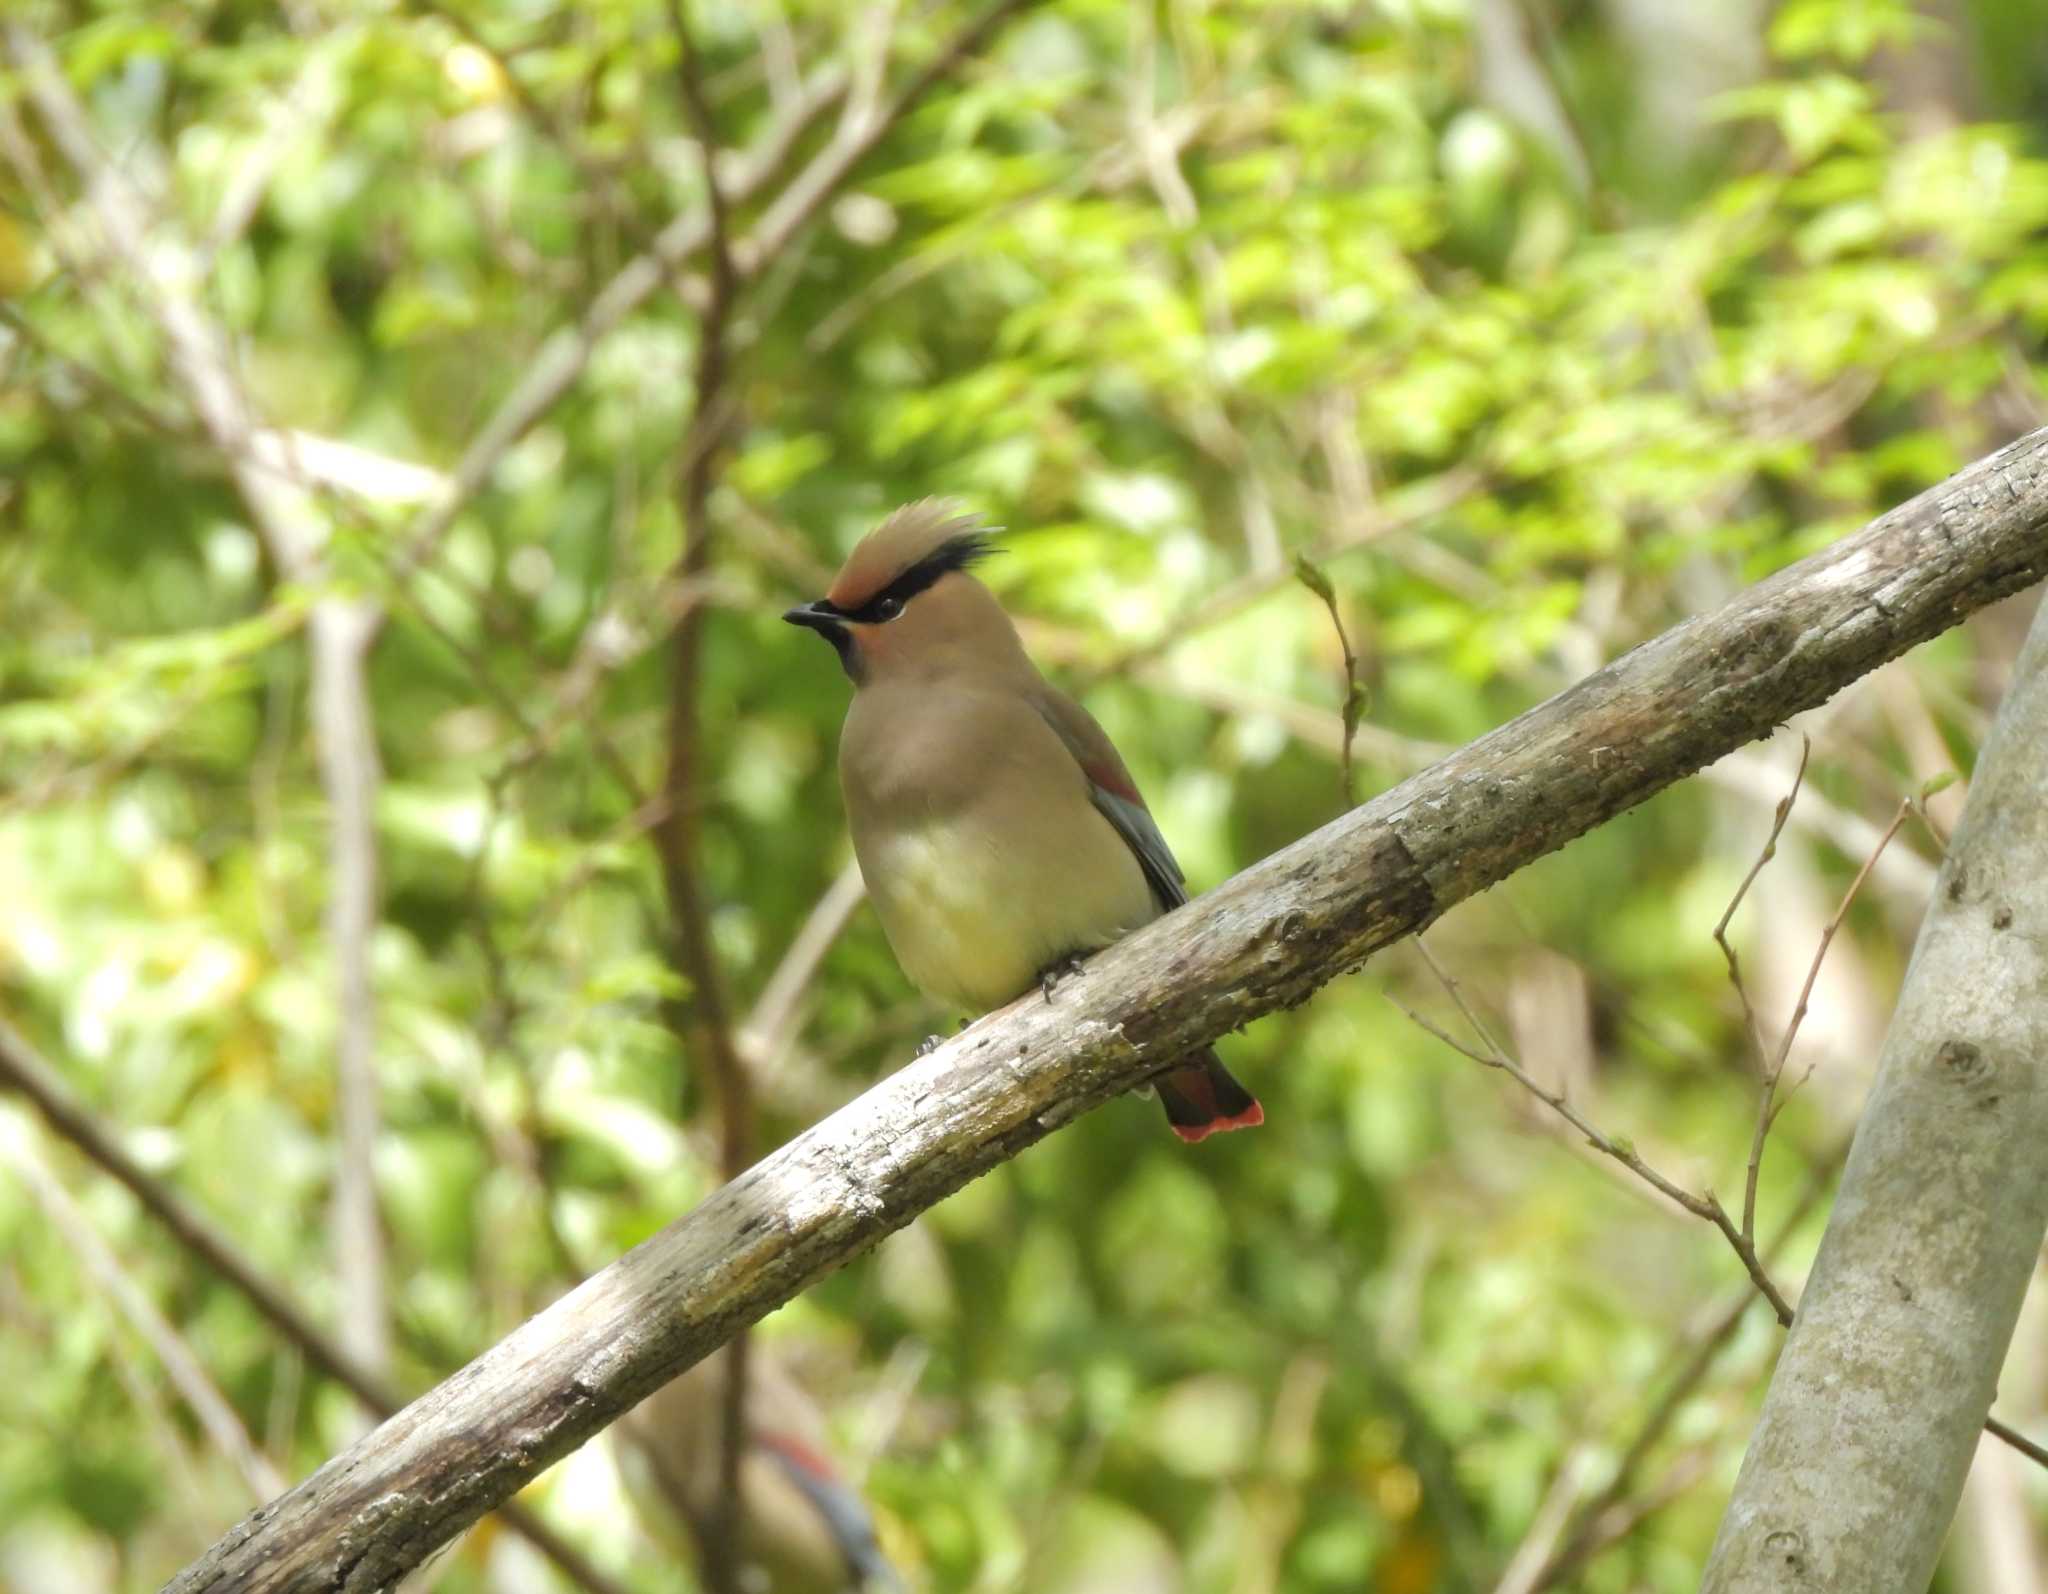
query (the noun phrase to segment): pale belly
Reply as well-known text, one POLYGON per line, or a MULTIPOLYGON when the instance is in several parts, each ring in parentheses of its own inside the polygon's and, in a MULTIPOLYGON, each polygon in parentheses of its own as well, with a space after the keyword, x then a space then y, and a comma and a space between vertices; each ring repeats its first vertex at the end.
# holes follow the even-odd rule
POLYGON ((1011 1001, 1032 986, 1043 969, 1066 956, 1096 950, 1156 917, 1158 910, 1138 863, 1105 819, 1084 809, 1081 822, 1053 859, 991 839, 990 826, 943 820, 884 836, 855 836, 857 856, 891 947, 910 981, 933 998, 978 1014, 1011 1001))

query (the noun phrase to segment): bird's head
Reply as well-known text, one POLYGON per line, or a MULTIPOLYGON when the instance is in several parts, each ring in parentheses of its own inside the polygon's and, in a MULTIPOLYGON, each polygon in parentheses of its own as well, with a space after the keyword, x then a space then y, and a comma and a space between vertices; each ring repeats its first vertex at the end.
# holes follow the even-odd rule
POLYGON ((854 548, 824 598, 787 610, 784 620, 814 630, 833 645, 848 676, 859 686, 873 679, 945 672, 971 666, 977 660, 1008 662, 1018 650, 1014 629, 989 592, 967 572, 973 564, 995 552, 979 519, 944 499, 925 499, 896 510, 854 548))

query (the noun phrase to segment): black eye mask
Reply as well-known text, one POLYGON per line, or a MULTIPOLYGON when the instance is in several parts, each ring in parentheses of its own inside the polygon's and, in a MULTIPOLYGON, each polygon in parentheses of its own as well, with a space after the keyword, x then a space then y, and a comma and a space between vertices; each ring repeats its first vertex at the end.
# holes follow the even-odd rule
POLYGON ((833 645, 849 678, 859 680, 858 659, 848 624, 884 624, 900 615, 909 602, 950 572, 965 569, 996 551, 981 532, 968 532, 950 538, 855 608, 843 608, 826 598, 788 610, 783 617, 787 622, 815 630, 833 645))
POLYGON ((952 571, 965 569, 998 550, 990 546, 984 533, 972 532, 953 536, 854 609, 843 609, 824 601, 811 606, 814 610, 826 612, 846 621, 864 624, 883 624, 899 615, 911 600, 952 571))

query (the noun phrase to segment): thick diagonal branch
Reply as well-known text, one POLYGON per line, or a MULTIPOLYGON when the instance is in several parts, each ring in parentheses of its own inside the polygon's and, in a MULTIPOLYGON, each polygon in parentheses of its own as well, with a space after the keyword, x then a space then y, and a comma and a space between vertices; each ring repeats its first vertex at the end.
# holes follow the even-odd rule
POLYGON ((170 1585, 170 1594, 368 1589, 392 1583, 469 1522, 681 1370, 963 1184, 1205 1041, 1311 993, 1460 902, 1750 740, 1980 607, 2048 576, 2048 429, 2012 444, 1852 536, 1648 643, 1579 684, 1100 954, 1049 1003, 1029 998, 982 1021, 786 1145, 561 1300, 230 1534, 170 1585))

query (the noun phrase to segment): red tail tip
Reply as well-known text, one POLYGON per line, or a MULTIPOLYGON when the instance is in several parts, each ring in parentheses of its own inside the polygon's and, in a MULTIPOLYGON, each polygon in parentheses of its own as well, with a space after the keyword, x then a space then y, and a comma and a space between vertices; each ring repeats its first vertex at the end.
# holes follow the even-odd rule
POLYGON ((1255 1099, 1249 1106, 1235 1115, 1218 1117, 1204 1124, 1195 1125, 1169 1124, 1173 1132, 1186 1143, 1198 1143, 1212 1134, 1263 1125, 1264 1115, 1262 1107, 1255 1099))

